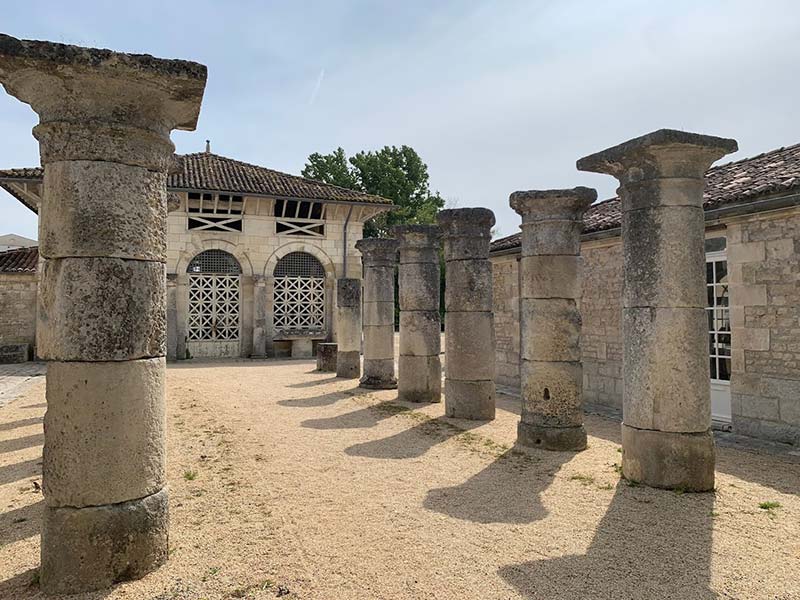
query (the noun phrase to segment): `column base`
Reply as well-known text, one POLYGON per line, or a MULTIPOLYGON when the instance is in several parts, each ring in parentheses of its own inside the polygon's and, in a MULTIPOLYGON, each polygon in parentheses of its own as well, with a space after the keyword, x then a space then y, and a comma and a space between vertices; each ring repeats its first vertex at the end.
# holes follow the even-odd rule
POLYGON ((338 378, 356 379, 361 376, 360 351, 355 351, 338 351, 337 353, 336 374, 338 378))
POLYGON ((475 420, 493 420, 495 416, 495 385, 493 381, 468 381, 456 380, 447 378, 445 382, 445 412, 448 417, 475 420))
POLYGON ((388 380, 380 377, 365 376, 361 378, 358 386, 369 389, 397 389, 397 380, 393 378, 388 380))
POLYGON ((441 377, 442 373, 440 356, 438 354, 430 356, 409 356, 401 354, 399 358, 398 400, 417 403, 436 403, 441 402, 441 377))
POLYGON ((568 427, 549 427, 534 425, 520 421, 518 425, 517 445, 530 448, 538 448, 555 451, 581 451, 587 448, 587 436, 583 425, 568 427))
POLYGON ((140 578, 162 565, 168 559, 168 494, 166 488, 150 496, 132 501, 109 505, 83 508, 57 507, 45 507, 41 540, 41 590, 47 594, 72 594, 108 588, 116 583, 140 578))
POLYGON ((698 433, 666 432, 633 428, 622 423, 622 471, 625 478, 651 487, 701 492, 713 490, 715 481, 715 456, 713 435, 710 430, 698 433))

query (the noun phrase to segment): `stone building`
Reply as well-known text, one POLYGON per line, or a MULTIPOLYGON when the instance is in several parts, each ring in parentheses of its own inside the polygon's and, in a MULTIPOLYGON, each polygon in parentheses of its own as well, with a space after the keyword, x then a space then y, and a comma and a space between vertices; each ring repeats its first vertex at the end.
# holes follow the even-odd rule
MULTIPOLYGON (((179 156, 168 180, 169 203, 167 257, 167 279, 168 359, 195 357, 311 356, 314 341, 336 340, 335 319, 336 278, 362 278, 361 256, 355 247, 366 220, 392 208, 390 200, 287 174, 207 152, 179 156)), ((36 251, 26 250, 25 272, 7 270, 17 261, 17 250, 0 255, 0 342, 23 340, 33 344, 35 328, 35 279, 36 251)), ((0 170, 0 186, 36 213, 42 193, 44 171, 40 168, 0 170)))
POLYGON ((36 304, 37 282, 36 270, 38 258, 37 247, 25 247, 0 252, 0 362, 14 362, 30 359, 35 345, 36 327, 36 304))
MULTIPOLYGON (((736 433, 800 445, 800 144, 712 168, 706 174, 705 208, 709 357, 713 421, 720 427, 731 426, 736 433)), ((620 408, 622 400, 622 341, 621 336, 622 258, 620 201, 614 198, 592 205, 585 215, 581 247, 584 283, 580 307, 583 321, 581 341, 585 400, 590 403, 620 408)), ((497 383, 517 386, 520 382, 519 273, 520 233, 497 240, 492 244, 497 383)))

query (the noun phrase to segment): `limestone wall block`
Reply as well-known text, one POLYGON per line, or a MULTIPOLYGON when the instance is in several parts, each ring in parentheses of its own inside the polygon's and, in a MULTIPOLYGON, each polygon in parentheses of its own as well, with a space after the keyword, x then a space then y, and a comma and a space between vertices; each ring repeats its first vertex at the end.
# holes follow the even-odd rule
POLYGON ((394 281, 395 270, 394 267, 378 266, 369 266, 364 281, 364 302, 394 302, 395 279, 394 281))
POLYGON ((705 310, 700 308, 669 309, 665 308, 623 308, 623 337, 628 345, 623 370, 625 384, 624 407, 625 423, 634 428, 676 432, 699 432, 708 430, 711 422, 710 407, 709 368, 707 354, 695 351, 699 347, 707 347, 707 321, 705 310))
POLYGON ((398 399, 402 401, 417 402, 441 402, 441 388, 442 378, 440 355, 426 356, 410 356, 401 354, 398 363, 398 399))
POLYGON ((404 265, 400 268, 398 280, 399 292, 400 311, 419 311, 438 310, 440 302, 440 272, 438 262, 409 265, 404 265))
POLYGON ((493 380, 495 373, 495 358, 493 349, 495 345, 494 321, 491 312, 448 312, 445 316, 445 355, 446 359, 445 364, 447 377, 459 380, 493 380))
POLYGON ((402 311, 400 315, 400 330, 399 349, 400 355, 413 356, 422 356, 439 355, 441 348, 441 318, 438 311, 402 311))
POLYGON ((106 162, 72 161, 47 164, 44 176, 45 193, 40 211, 40 224, 39 251, 43 258, 54 258, 84 256, 129 258, 143 260, 166 261, 166 175, 138 167, 106 162))
POLYGON ((521 358, 532 361, 580 361, 581 315, 575 300, 557 299, 546 300, 538 299, 521 299, 520 324, 526 333, 521 340, 521 358))
POLYGON ((688 176, 668 178, 644 179, 640 181, 630 181, 626 183, 625 193, 622 197, 623 201, 623 211, 657 207, 690 207, 701 208, 705 181, 703 177, 697 177, 695 171, 688 176))
POLYGON ((361 307, 361 288, 362 284, 360 279, 352 278, 341 278, 337 280, 337 306, 341 308, 357 307, 361 307))
POLYGON ((48 364, 47 397, 47 410, 44 421, 46 436, 43 461, 43 478, 45 499, 48 506, 82 507, 105 504, 114 504, 148 496, 165 486, 165 427, 166 423, 164 398, 165 358, 143 360, 89 363, 85 362, 52 362, 48 364))
POLYGON ((361 342, 362 328, 359 308, 355 307, 339 307, 337 310, 336 333, 339 352, 348 351, 360 351, 361 347, 361 342))
POLYGON ((558 220, 538 221, 524 224, 521 229, 521 244, 523 256, 545 255, 580 255, 580 236, 583 226, 582 220, 572 220, 558 220))
POLYGON ((626 275, 622 306, 629 307, 657 306, 666 307, 706 307, 705 286, 704 219, 701 207, 657 207, 625 212, 622 218, 623 237, 626 241, 624 248, 624 266, 626 275))
POLYGON ((522 411, 521 420, 528 424, 547 427, 574 427, 581 426, 583 422, 582 399, 582 365, 578 362, 569 362, 531 361, 523 359, 520 364, 522 411))
POLYGON ((364 327, 371 326, 378 326, 393 325, 394 321, 395 307, 394 300, 389 301, 371 302, 364 302, 363 323, 364 327))
POLYGON ((394 335, 393 327, 389 326, 366 326, 363 328, 364 344, 364 354, 371 359, 393 359, 394 355, 394 335))
POLYGON ((532 299, 563 298, 578 300, 581 296, 581 272, 582 260, 580 256, 568 255, 548 255, 546 256, 523 256, 520 260, 520 297, 524 299, 532 299))
POLYGON ((361 387, 381 389, 392 389, 396 387, 397 383, 395 376, 395 366, 393 358, 386 359, 370 358, 364 357, 364 376, 360 383, 361 387))
POLYGON ((337 377, 351 379, 356 379, 360 377, 360 371, 361 367, 360 360, 360 352, 357 350, 350 351, 341 349, 341 346, 337 353, 337 358, 336 371, 337 377))
POLYGON ((446 414, 451 417, 475 420, 491 420, 495 418, 495 381, 461 381, 448 377, 445 382, 446 414))
POLYGON ((489 261, 477 260, 454 260, 446 263, 445 307, 447 311, 492 311, 493 305, 493 295, 492 266, 489 261))
POLYGON ((46 360, 73 361, 108 361, 158 357, 166 355, 166 302, 165 267, 164 263, 108 258, 65 258, 42 261, 37 320, 37 342, 39 355, 46 360))

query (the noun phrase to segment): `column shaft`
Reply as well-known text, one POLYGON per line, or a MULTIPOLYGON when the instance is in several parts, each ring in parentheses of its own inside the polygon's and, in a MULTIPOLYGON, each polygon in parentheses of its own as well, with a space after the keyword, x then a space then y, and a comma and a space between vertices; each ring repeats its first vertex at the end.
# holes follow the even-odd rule
POLYGON ((361 367, 360 363, 361 343, 361 279, 351 278, 337 279, 337 341, 338 345, 337 358, 337 377, 356 379, 360 377, 361 367))

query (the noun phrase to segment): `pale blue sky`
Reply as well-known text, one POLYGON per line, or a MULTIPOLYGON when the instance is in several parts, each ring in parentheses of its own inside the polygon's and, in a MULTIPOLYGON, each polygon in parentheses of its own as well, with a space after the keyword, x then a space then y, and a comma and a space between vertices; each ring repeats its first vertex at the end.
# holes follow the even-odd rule
MULTIPOLYGON (((202 151, 207 137, 216 153, 297 174, 309 153, 343 147, 348 153, 390 145, 411 144, 428 164, 433 187, 456 206, 485 206, 495 210, 502 235, 517 231, 518 218, 508 207, 508 195, 515 190, 589 185, 597 188, 601 199, 615 194, 614 179, 577 172, 575 159, 654 129, 669 127, 737 138, 741 149, 736 159, 800 141, 797 70, 800 60, 800 4, 792 0, 694 2, 684 1, 423 1, 213 2, 209 0, 113 2, 27 0, 4 5, 1 30, 10 35, 195 60, 209 66, 209 80, 197 131, 172 134, 179 153, 202 151)), ((37 118, 28 107, 0 93, 0 168, 38 165, 38 147, 30 132, 37 118)), ((0 233, 12 232, 36 238, 36 217, 5 192, 0 191, 0 233)))

